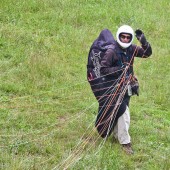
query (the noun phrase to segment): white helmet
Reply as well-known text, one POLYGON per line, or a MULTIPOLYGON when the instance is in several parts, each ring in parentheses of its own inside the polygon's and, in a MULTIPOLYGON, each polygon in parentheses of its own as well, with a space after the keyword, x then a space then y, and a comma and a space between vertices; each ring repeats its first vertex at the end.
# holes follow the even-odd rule
POLYGON ((127 48, 131 45, 134 38, 134 33, 133 29, 129 26, 128 25, 124 25, 120 27, 119 28, 116 35, 117 39, 117 41, 122 48, 127 48), (130 42, 128 43, 123 43, 120 39, 120 34, 122 34, 123 33, 130 34, 132 37, 130 42))

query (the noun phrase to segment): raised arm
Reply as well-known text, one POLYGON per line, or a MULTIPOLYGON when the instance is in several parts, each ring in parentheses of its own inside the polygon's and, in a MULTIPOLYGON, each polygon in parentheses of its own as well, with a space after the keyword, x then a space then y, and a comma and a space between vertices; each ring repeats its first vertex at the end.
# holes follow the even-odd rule
POLYGON ((139 29, 138 29, 134 32, 136 33, 136 37, 140 43, 141 45, 141 47, 138 46, 137 49, 136 55, 134 56, 139 57, 146 58, 150 56, 152 54, 152 50, 151 46, 148 41, 147 41, 145 36, 143 32, 139 29))

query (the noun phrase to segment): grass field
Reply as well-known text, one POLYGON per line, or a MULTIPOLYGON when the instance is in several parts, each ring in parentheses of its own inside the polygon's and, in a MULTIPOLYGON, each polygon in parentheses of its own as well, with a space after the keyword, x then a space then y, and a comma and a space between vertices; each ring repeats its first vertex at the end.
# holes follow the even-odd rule
MULTIPOLYGON (((142 2, 133 0, 106 1, 101 0, 14 0, 6 0, 0 2, 0 169, 5 170, 47 170, 51 169, 100 170, 170 170, 170 164, 170 84, 170 56, 169 34, 170 26, 170 4, 169 0, 143 0, 142 2), (107 28, 112 30, 114 37, 118 27, 123 24, 130 24, 134 29, 141 28, 152 46, 153 52, 152 56, 147 59, 135 59, 134 69, 140 83, 140 97, 132 97, 130 106, 131 116, 131 123, 130 132, 135 153, 131 156, 126 155, 119 144, 112 141, 110 136, 104 144, 102 139, 98 137, 97 132, 91 135, 97 113, 98 105, 93 95, 89 85, 86 79, 86 68, 88 52, 91 45, 102 29, 107 28)), ((138 44, 136 39, 134 43, 138 44)))

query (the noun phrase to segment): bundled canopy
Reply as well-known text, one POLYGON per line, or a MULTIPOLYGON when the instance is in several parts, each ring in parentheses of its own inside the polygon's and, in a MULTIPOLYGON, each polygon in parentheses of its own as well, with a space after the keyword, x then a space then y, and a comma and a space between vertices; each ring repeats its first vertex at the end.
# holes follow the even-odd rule
POLYGON ((109 49, 114 49, 115 43, 115 42, 114 38, 112 34, 108 29, 103 29, 105 30, 102 30, 99 36, 93 43, 90 49, 88 57, 87 72, 87 78, 90 84, 92 90, 95 96, 98 101, 99 105, 98 113, 95 125, 101 137, 107 137, 111 132, 118 118, 125 112, 127 103, 123 99, 126 92, 126 84, 127 84, 125 80, 123 80, 123 72, 121 72, 118 77, 117 75, 116 77, 114 73, 108 75, 102 76, 101 77, 100 71, 101 65, 101 61, 104 56, 106 51, 109 49))

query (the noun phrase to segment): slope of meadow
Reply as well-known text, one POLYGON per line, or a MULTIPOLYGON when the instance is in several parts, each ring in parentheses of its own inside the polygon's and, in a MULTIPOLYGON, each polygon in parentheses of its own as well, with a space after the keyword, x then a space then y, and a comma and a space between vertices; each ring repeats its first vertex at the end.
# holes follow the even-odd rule
MULTIPOLYGON (((170 148, 170 77, 169 73, 170 63, 170 47, 169 42, 170 36, 169 32, 170 28, 170 4, 169 0, 144 0, 140 2, 133 0, 112 1, 96 0, 56 0, 58 1, 46 0, 7 0, 0 3, 0 136, 0 169, 7 170, 21 170, 32 169, 36 170, 63 169, 92 169, 96 170, 103 169, 141 169, 168 170, 170 166, 169 158, 170 148), (130 107, 131 113, 131 126, 130 131, 135 154, 131 156, 126 155, 119 144, 112 141, 112 136, 102 145, 102 139, 98 138, 97 133, 92 133, 98 105, 86 80, 86 68, 88 52, 91 45, 102 29, 107 28, 111 30, 114 36, 118 27, 123 24, 129 24, 135 29, 139 28, 143 30, 153 49, 153 55, 147 59, 135 59, 135 72, 140 82, 140 96, 132 98, 130 107)), ((138 44, 136 39, 134 43, 138 44)))

